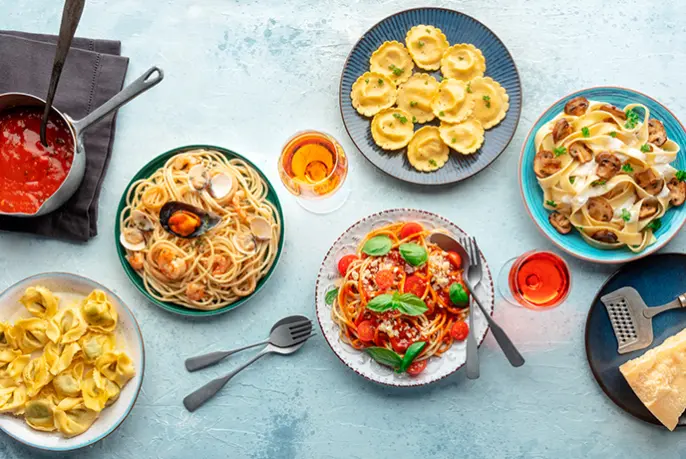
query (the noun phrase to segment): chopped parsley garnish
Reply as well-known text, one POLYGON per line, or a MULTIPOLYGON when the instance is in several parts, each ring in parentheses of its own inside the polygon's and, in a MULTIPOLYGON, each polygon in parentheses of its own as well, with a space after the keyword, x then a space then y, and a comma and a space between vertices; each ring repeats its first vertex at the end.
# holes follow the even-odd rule
POLYGON ((424 46, 426 44, 422 41, 420 41, 419 40, 418 45, 420 48, 424 46))
POLYGON ((419 103, 415 101, 410 101, 410 107, 414 107, 419 103))
POLYGON ((606 180, 604 179, 600 179, 602 180, 597 180, 592 182, 591 185, 595 187, 597 186, 601 186, 606 184, 606 180))
POLYGON ((590 137, 590 132, 588 128, 589 127, 583 127, 581 130, 583 137, 590 137))
POLYGON ((678 180, 683 182, 686 181, 686 171, 682 170, 680 170, 676 172, 676 175, 675 175, 678 180))
POLYGON ((617 132, 615 131, 611 131, 609 135, 613 138, 616 138, 617 136, 617 132))
POLYGON ((546 200, 545 204, 552 207, 556 208, 557 206, 557 204, 552 200, 546 200))
POLYGON ((417 120, 415 116, 412 117, 412 122, 415 123, 417 123, 417 120))
POLYGON ((631 129, 635 128, 639 121, 638 117, 639 117, 638 113, 634 110, 630 109, 625 112, 627 119, 626 123, 625 124, 625 128, 630 129, 631 129))
POLYGON ((567 149, 564 147, 557 147, 553 149, 553 152, 556 157, 558 157, 567 153, 567 149))
POLYGON ((385 84, 384 83, 383 79, 379 78, 378 80, 378 84, 381 85, 385 84))
POLYGON ((627 222, 631 219, 631 213, 626 209, 622 209, 621 216, 622 219, 627 222))
POLYGON ((456 137, 454 137, 451 139, 451 143, 456 143, 456 139, 457 141, 456 137))
POLYGON ((483 95, 482 98, 484 100, 486 107, 490 108, 491 105, 490 100, 491 100, 490 96, 486 95, 483 95))
POLYGON ((393 117, 397 119, 403 124, 404 124, 408 121, 406 117, 400 114, 394 112, 393 117))
POLYGON ((427 28, 424 30, 429 34, 431 34, 431 30, 427 28))
POLYGON ((468 82, 466 88, 466 92, 468 93, 472 93, 471 84, 471 82, 468 82))
POLYGON ((640 146, 640 151, 646 153, 644 152, 649 152, 651 151, 651 147, 647 144, 644 144, 640 146))
POLYGON ((439 114, 439 116, 445 116, 445 115, 444 111, 440 111, 439 114))
POLYGON ((574 184, 575 180, 575 177, 574 176, 570 176, 569 179, 570 183, 573 184, 574 184))
POLYGON ((464 57, 460 56, 457 58, 461 61, 464 60, 464 57))
POLYGON ((393 64, 391 64, 388 69, 392 71, 394 75, 398 76, 402 74, 404 71, 403 69, 398 67, 393 64))
POLYGON ((433 159, 429 159, 428 162, 431 166, 436 167, 437 165, 436 161, 433 159))
POLYGON ((623 172, 630 173, 634 171, 633 167, 628 163, 624 164, 621 168, 623 172))
POLYGON ((365 79, 365 83, 368 84, 369 83, 369 79, 367 79, 369 78, 365 79))
POLYGON ((428 81, 425 81, 425 85, 428 85, 428 81))
POLYGON ((645 227, 650 229, 654 232, 658 231, 661 227, 662 226, 661 219, 659 218, 657 218, 651 222, 645 227))
POLYGON ((437 81, 440 82, 443 80, 443 77, 439 75, 437 75, 436 78, 437 81))

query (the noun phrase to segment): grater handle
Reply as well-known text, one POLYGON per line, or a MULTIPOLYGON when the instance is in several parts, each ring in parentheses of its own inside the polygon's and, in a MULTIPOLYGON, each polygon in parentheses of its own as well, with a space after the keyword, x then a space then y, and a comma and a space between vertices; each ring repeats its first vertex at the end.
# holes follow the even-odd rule
POLYGON ((661 306, 648 308, 643 313, 646 318, 650 319, 659 314, 665 311, 679 308, 686 307, 686 294, 682 294, 676 299, 671 302, 661 306))

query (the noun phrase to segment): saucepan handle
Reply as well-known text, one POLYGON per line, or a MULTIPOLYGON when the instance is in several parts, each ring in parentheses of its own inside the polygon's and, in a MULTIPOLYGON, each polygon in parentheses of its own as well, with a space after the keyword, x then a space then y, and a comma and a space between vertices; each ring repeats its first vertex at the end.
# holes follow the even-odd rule
POLYGON ((114 111, 118 109, 139 95, 153 87, 163 80, 164 76, 163 70, 157 67, 152 67, 136 80, 104 104, 80 120, 72 122, 77 138, 87 129, 92 125, 114 111))

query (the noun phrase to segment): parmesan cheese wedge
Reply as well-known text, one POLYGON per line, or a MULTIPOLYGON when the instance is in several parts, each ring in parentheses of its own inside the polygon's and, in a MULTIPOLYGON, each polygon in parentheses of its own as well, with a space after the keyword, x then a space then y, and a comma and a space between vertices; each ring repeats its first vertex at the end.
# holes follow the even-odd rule
POLYGON ((686 328, 679 333, 668 338, 660 345, 648 351, 639 357, 628 361, 619 367, 620 371, 638 397, 657 419, 669 429, 673 431, 678 422, 679 418, 686 408, 686 328))

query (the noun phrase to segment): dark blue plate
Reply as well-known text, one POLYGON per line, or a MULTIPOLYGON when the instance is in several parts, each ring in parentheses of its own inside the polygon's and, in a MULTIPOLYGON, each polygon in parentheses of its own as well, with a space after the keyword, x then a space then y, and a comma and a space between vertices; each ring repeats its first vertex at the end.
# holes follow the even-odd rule
MULTIPOLYGON (((658 254, 625 265, 613 274, 600 289, 593 302, 587 318, 585 340, 587 357, 591 369, 599 385, 612 401, 628 413, 646 422, 662 425, 640 401, 619 371, 619 366, 629 360, 637 357, 660 344, 667 338, 681 331, 686 325, 686 311, 680 309, 668 311, 658 315, 652 320, 654 336, 653 344, 648 348, 621 355, 617 351, 617 342, 604 304, 600 301, 600 297, 621 287, 630 286, 637 290, 648 306, 658 306, 673 300, 686 291, 686 254, 658 254)), ((686 425, 686 415, 682 415, 677 426, 682 427, 686 425)))
MULTIPOLYGON (((513 137, 520 117, 522 101, 520 78, 512 56, 499 38, 485 25, 471 17, 456 11, 440 8, 418 8, 400 12, 384 19, 364 34, 350 52, 343 69, 340 86, 339 103, 344 124, 348 133, 356 146, 369 161, 387 174, 407 182, 426 185, 442 185, 461 181, 483 170, 502 153, 513 137), (382 149, 376 145, 371 135, 371 119, 360 115, 351 104, 350 94, 352 85, 360 75, 369 70, 369 60, 373 52, 384 42, 395 40, 404 44, 407 31, 413 27, 420 24, 432 25, 442 30, 451 45, 461 43, 470 43, 481 50, 486 60, 486 75, 500 83, 508 93, 510 107, 504 120, 499 125, 485 132, 485 141, 481 149, 474 154, 465 156, 452 152, 446 165, 437 171, 428 173, 415 170, 406 158, 406 149, 390 152, 382 149)), ((416 124, 415 130, 427 125, 439 125, 436 120, 430 123, 416 124)), ((440 76, 440 71, 430 72, 435 76, 440 76)), ((426 72, 415 67, 415 71, 426 72)))

